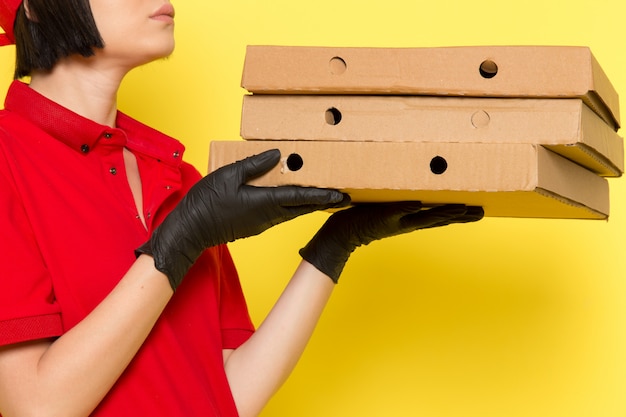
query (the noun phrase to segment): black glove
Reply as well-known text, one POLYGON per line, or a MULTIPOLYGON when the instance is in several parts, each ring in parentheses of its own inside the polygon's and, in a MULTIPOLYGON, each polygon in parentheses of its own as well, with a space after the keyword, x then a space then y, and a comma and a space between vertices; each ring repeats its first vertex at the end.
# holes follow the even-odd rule
POLYGON ((350 202, 342 193, 334 190, 290 186, 274 187, 256 187, 245 184, 250 180, 265 173, 274 167, 280 161, 280 151, 273 149, 223 167, 208 175, 195 184, 181 201, 153 233, 149 241, 136 250, 137 255, 143 253, 153 256, 156 268, 168 276, 172 289, 176 289, 191 266, 206 248, 233 241, 240 238, 256 235, 275 225, 313 211, 343 206, 350 202))
POLYGON ((453 223, 462 223, 478 221, 483 217, 484 213, 482 207, 470 207, 463 205, 445 205, 423 210, 421 202, 395 202, 393 203, 377 203, 357 205, 351 208, 339 211, 331 215, 323 226, 306 246, 299 251, 300 255, 319 270, 327 275, 336 283, 351 253, 358 247, 383 238, 427 228, 443 226, 453 223))

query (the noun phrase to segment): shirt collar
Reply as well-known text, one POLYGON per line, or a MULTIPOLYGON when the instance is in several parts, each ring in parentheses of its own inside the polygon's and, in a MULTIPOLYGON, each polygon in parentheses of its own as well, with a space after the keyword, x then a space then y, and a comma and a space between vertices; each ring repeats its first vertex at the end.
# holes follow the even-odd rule
POLYGON ((180 165, 182 161, 185 148, 181 142, 150 127, 141 123, 125 114, 118 111, 116 123, 117 127, 126 133, 127 137, 127 146, 131 149, 135 150, 176 167, 180 165))
MULTIPOLYGON (((43 96, 21 81, 13 81, 9 88, 5 101, 5 109, 15 113, 35 124, 50 135, 79 152, 85 153, 97 146, 99 140, 112 134, 116 129, 95 122, 79 115, 43 96)), ((174 166, 180 166, 185 147, 179 141, 145 125, 118 111, 116 122, 116 128, 124 132, 127 138, 126 147, 135 150, 174 166)))

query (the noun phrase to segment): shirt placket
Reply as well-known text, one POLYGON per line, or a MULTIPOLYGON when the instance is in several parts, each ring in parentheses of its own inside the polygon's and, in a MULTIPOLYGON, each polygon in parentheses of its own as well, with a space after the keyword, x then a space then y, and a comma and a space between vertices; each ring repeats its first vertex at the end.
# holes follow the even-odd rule
MULTIPOLYGON (((143 224, 129 184, 123 155, 123 151, 127 141, 126 134, 121 130, 112 128, 103 132, 98 141, 95 150, 101 157, 101 168, 103 177, 114 195, 121 201, 126 208, 130 216, 134 217, 138 228, 145 233, 145 228, 143 224)), ((144 212, 144 218, 148 221, 149 215, 144 212)))
MULTIPOLYGON (((175 193, 179 191, 181 187, 181 178, 180 169, 169 161, 160 160, 156 160, 149 158, 138 158, 138 162, 140 171, 153 172, 158 172, 158 175, 153 176, 149 179, 145 179, 144 186, 144 208, 146 212, 146 223, 149 230, 153 230, 155 221, 162 221, 162 218, 156 219, 155 215, 166 200, 175 193), (157 164, 158 166, 151 169, 147 167, 142 169, 143 164, 157 164)), ((170 155, 171 160, 177 162, 181 156, 181 152, 177 150, 170 155)))

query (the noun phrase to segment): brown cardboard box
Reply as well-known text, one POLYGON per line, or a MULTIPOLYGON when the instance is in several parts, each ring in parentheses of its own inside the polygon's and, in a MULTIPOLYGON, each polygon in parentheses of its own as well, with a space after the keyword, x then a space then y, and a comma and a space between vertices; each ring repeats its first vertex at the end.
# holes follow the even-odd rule
POLYGON ((609 193, 607 180, 540 146, 531 144, 423 143, 415 142, 324 142, 302 141, 213 141, 210 150, 209 171, 271 148, 281 149, 282 162, 271 171, 250 183, 261 186, 298 185, 339 189, 350 194, 354 202, 419 200, 428 205, 447 203, 461 203, 485 207, 485 216, 596 219, 607 219, 609 212, 609 193))
POLYGON ((618 134, 579 99, 517 99, 397 96, 295 95, 246 95, 243 100, 241 126, 241 135, 244 139, 257 140, 373 141, 487 143, 526 143, 541 144, 603 176, 620 176, 624 171, 624 141, 618 134))
POLYGON ((580 98, 617 131, 620 125, 618 95, 588 47, 564 46, 483 46, 420 48, 396 48, 269 46, 252 45, 247 48, 241 85, 250 92, 268 94, 374 94, 509 97, 580 98))

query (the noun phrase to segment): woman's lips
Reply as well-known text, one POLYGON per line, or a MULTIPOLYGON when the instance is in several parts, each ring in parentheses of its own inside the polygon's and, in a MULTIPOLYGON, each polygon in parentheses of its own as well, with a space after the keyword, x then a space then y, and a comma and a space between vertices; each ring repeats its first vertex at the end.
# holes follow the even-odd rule
POLYGON ((172 23, 174 22, 175 10, 172 4, 167 3, 162 6, 154 13, 149 17, 152 19, 172 23))

